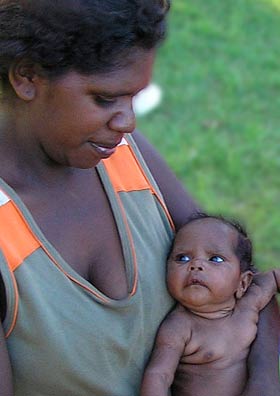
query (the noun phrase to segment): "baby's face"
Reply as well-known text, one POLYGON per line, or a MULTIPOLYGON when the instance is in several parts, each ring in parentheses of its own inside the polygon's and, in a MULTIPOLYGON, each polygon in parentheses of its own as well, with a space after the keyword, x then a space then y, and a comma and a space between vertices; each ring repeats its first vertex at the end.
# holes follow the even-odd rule
POLYGON ((193 221, 180 230, 176 237, 173 250, 168 261, 168 266, 167 281, 170 294, 183 305, 191 310, 203 312, 213 312, 213 310, 232 309, 235 304, 235 293, 240 285, 241 279, 240 263, 235 253, 238 239, 238 234, 235 229, 219 220, 207 218, 193 221))

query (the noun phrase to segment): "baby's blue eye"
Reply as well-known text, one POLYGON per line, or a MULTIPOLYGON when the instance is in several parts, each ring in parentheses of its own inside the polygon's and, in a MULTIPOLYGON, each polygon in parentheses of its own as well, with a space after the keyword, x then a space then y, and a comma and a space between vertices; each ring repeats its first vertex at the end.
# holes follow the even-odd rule
POLYGON ((190 261, 190 257, 186 255, 182 254, 180 256, 179 254, 176 258, 176 261, 181 262, 188 262, 190 261))
POLYGON ((216 263, 220 263, 224 261, 224 259, 219 256, 213 256, 211 257, 210 257, 209 261, 211 261, 216 263))

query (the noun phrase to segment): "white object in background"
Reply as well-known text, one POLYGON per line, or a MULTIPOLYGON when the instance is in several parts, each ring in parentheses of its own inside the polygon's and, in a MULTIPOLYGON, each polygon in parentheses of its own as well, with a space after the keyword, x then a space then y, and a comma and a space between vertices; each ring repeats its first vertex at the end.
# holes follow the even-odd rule
POLYGON ((157 84, 153 83, 152 83, 138 93, 133 99, 133 108, 136 115, 137 116, 141 116, 146 114, 152 111, 153 110, 160 104, 162 96, 162 92, 160 88, 157 84))

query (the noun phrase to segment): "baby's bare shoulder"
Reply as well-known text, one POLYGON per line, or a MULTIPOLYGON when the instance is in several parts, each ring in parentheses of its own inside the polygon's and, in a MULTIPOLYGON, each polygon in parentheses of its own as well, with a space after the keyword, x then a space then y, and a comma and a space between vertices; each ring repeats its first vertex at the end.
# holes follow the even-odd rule
POLYGON ((166 343, 167 341, 176 339, 180 342, 186 343, 189 339, 191 335, 192 322, 191 317, 186 309, 182 306, 179 303, 166 317, 161 324, 158 333, 158 337, 161 342, 166 343))

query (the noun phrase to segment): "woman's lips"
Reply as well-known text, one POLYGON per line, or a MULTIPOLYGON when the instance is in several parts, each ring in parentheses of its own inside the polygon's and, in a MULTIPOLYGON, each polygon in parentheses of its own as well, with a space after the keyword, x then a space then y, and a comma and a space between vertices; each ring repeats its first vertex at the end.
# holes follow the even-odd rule
POLYGON ((112 155, 116 150, 117 145, 116 144, 113 148, 112 146, 111 148, 96 144, 92 142, 90 142, 91 146, 96 150, 101 157, 106 158, 112 155))

